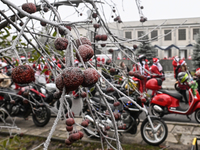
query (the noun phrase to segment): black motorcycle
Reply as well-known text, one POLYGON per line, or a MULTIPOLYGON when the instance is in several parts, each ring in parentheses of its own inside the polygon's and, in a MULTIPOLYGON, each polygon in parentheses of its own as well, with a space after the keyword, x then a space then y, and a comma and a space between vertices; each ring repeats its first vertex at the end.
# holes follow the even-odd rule
MULTIPOLYGON (((117 125, 119 134, 121 132, 131 133, 129 134, 135 134, 137 131, 137 127, 140 121, 139 119, 139 115, 144 111, 146 115, 146 119, 142 122, 141 129, 141 134, 144 141, 151 145, 158 145, 162 143, 167 137, 168 133, 168 129, 165 123, 160 118, 156 117, 150 117, 145 105, 149 105, 148 104, 147 102, 141 102, 141 98, 137 96, 133 97, 129 97, 135 102, 130 101, 129 99, 125 97, 121 97, 116 100, 121 103, 117 106, 114 106, 114 101, 106 99, 113 113, 117 114, 118 116, 119 117, 115 118, 117 125)), ((102 98, 101 95, 97 95, 93 94, 95 93, 94 91, 89 100, 92 106, 90 110, 89 107, 86 101, 85 101, 83 109, 83 112, 85 116, 85 119, 89 119, 90 121, 89 125, 88 125, 87 129, 84 129, 84 132, 90 137, 95 137, 99 136, 99 133, 97 129, 95 124, 98 123, 99 127, 101 127, 104 131, 108 125, 110 129, 110 131, 114 131, 114 128, 113 123, 109 114, 108 113, 107 107, 102 98), (97 118, 98 122, 93 121, 97 118), (93 113, 94 119, 92 116, 93 113)), ((117 97, 117 95, 115 91, 108 93, 107 94, 105 89, 102 90, 106 93, 106 94, 111 96, 116 95, 117 97)), ((126 91, 121 88, 120 91, 126 91)))
POLYGON ((10 88, 1 88, 0 91, 0 119, 1 121, 5 120, 8 116, 15 117, 21 117, 26 118, 32 114, 32 118, 35 125, 39 127, 42 127, 46 125, 49 121, 51 116, 51 112, 47 106, 42 101, 35 99, 33 94, 36 94, 32 92, 31 93, 29 87, 25 88, 22 88, 18 91, 13 90, 10 88))

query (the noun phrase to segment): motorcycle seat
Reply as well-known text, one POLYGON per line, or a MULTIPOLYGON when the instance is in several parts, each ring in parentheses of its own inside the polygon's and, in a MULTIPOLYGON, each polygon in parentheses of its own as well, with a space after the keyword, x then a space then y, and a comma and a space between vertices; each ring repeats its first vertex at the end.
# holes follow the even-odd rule
POLYGON ((171 96, 179 100, 182 100, 183 98, 183 96, 179 93, 176 91, 170 91, 162 89, 161 90, 157 90, 160 92, 171 96))

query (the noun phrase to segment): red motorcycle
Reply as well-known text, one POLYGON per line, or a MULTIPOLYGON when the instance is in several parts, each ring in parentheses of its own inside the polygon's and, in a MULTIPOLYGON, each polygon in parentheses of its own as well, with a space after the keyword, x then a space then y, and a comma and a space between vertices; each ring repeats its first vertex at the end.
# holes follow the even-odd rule
POLYGON ((187 117, 194 112, 195 112, 195 118, 198 123, 200 123, 200 96, 197 90, 194 91, 196 91, 196 95, 194 97, 194 95, 191 88, 190 87, 188 91, 189 93, 189 100, 188 98, 189 107, 186 108, 182 106, 180 106, 180 101, 182 101, 183 96, 179 93, 176 91, 170 91, 162 89, 162 80, 158 78, 153 78, 149 80, 148 80, 146 84, 146 88, 151 90, 154 91, 155 94, 152 99, 150 103, 151 109, 152 114, 158 116, 162 117, 167 114, 171 113, 178 114, 187 115, 187 117))

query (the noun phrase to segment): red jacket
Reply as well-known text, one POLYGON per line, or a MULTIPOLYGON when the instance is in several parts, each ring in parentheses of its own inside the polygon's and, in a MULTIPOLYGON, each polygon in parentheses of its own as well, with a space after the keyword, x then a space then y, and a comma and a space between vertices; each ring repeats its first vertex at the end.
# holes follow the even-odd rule
POLYGON ((162 75, 162 74, 159 70, 157 66, 154 64, 151 66, 151 72, 154 74, 162 75))

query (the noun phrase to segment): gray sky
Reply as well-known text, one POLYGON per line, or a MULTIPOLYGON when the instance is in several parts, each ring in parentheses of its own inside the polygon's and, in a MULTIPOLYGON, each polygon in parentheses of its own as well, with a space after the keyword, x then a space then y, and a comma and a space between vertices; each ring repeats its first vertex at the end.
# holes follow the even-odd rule
MULTIPOLYGON (((144 6, 143 13, 148 19, 149 20, 162 19, 181 18, 196 17, 200 17, 200 0, 141 0, 141 5, 144 6)), ((135 0, 106 0, 107 3, 112 4, 112 1, 116 3, 118 12, 121 15, 122 21, 136 21, 140 19, 139 15, 138 10, 136 6, 135 0)), ((84 8, 84 5, 80 5, 78 9, 82 8, 84 9, 80 11, 83 13, 83 16, 78 16, 76 12, 73 16, 72 14, 75 12, 74 8, 64 7, 62 7, 59 11, 61 15, 64 20, 74 21, 83 20, 87 18, 87 8, 84 8)), ((107 21, 114 21, 111 17, 111 11, 110 7, 106 4, 102 5, 99 5, 99 10, 102 10, 102 6, 103 6, 105 14, 106 18, 107 16, 107 21)), ((18 6, 26 2, 26 0, 14 0, 16 1, 10 0, 18 6)), ((1 10, 6 8, 7 7, 1 3, 3 2, 0 2, 0 8, 1 10)), ((34 1, 34 0, 28 0, 29 2, 34 1)), ((52 2, 55 0, 50 0, 48 1, 52 2)), ((35 0, 35 1, 39 2, 39 0, 35 0)), ((105 3, 105 0, 101 0, 104 1, 105 3)))

